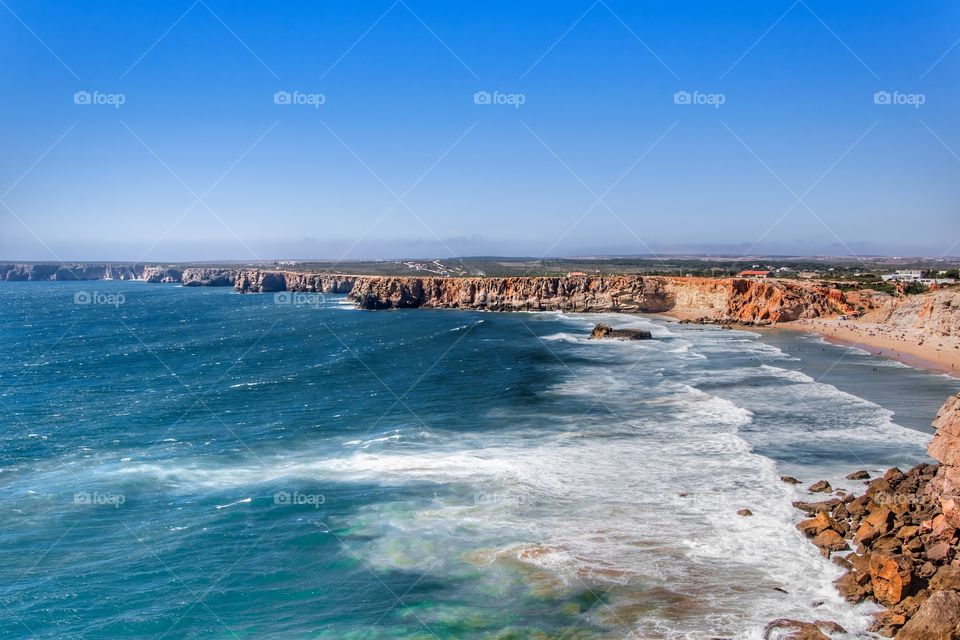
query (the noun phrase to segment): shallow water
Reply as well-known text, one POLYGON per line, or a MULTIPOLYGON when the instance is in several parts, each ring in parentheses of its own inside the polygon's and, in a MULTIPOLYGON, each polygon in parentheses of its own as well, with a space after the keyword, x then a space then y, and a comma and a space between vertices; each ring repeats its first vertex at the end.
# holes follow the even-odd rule
POLYGON ((0 632, 4 637, 625 638, 759 637, 763 624, 776 617, 834 619, 852 631, 864 629, 869 606, 847 607, 830 586, 839 572, 792 528, 800 515, 789 503, 808 494, 776 480, 780 473, 855 488, 842 477, 858 467, 876 470, 923 461, 930 419, 958 382, 794 333, 755 334, 640 317, 426 311, 361 313, 336 296, 277 303, 274 296, 136 283, 9 283, 0 289, 0 498, 6 509, 0 549, 0 632), (600 321, 652 330, 655 340, 629 343, 585 340, 591 326, 600 321), (80 291, 123 296, 123 304, 74 304, 80 291), (755 512, 750 519, 735 515, 744 506, 755 512))

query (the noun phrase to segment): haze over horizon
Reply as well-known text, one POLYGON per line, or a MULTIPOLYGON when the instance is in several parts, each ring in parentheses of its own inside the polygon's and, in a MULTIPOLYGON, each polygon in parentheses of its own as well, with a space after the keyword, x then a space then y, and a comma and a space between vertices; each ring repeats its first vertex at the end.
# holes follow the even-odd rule
POLYGON ((0 260, 237 261, 280 259, 393 259, 402 257, 631 255, 665 253, 960 256, 960 125, 957 121, 960 5, 944 2, 906 13, 901 3, 856 1, 840 6, 824 1, 630 3, 614 0, 447 5, 435 0, 383 0, 367 4, 290 2, 280 6, 207 0, 131 5, 120 0, 74 5, 6 0, 0 10, 0 47, 12 63, 1 71, 8 97, 0 107, 7 151, 0 159, 0 260))

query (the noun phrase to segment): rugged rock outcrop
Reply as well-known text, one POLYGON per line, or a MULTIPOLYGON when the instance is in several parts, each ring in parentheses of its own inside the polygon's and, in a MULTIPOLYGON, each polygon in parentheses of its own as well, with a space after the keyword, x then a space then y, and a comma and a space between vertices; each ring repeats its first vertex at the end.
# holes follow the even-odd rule
MULTIPOLYGON (((960 576, 958 500, 960 457, 960 395, 946 401, 934 422, 937 432, 929 448, 930 455, 941 464, 920 464, 905 473, 895 468, 869 482, 867 490, 860 496, 842 494, 818 503, 794 503, 812 517, 796 525, 823 553, 848 570, 836 583, 841 595, 854 604, 868 598, 888 608, 876 615, 872 631, 901 640, 960 640, 960 576), (849 549, 849 545, 855 546, 855 551, 845 556, 836 553, 849 549)), ((862 478, 864 471, 850 475, 862 478)))
POLYGON ((170 283, 181 282, 183 274, 183 270, 174 267, 148 266, 143 268, 137 279, 152 283, 170 283))
POLYGON ((608 325, 604 324, 599 324, 594 327, 588 339, 604 339, 627 340, 645 340, 652 339, 652 335, 651 331, 631 329, 614 329, 608 325))
POLYGON ((618 276, 484 278, 360 277, 349 295, 363 309, 431 308, 472 309, 499 311, 648 312, 676 312, 708 322, 724 322, 761 325, 804 318, 859 312, 860 308, 849 302, 841 291, 794 282, 623 275, 618 276))
POLYGON ((935 592, 931 597, 924 602, 896 636, 897 640, 955 640, 960 637, 960 595, 955 591, 948 591, 944 590, 935 592))
POLYGON ((937 430, 928 448, 929 455, 941 463, 934 481, 934 490, 944 515, 952 526, 960 528, 960 394, 944 404, 933 424, 937 430))
POLYGON ((845 634, 844 630, 835 623, 827 621, 819 621, 815 623, 811 623, 788 619, 778 619, 766 625, 763 635, 764 640, 831 640, 822 630, 826 629, 845 634))
POLYGON ((205 268, 191 267, 183 270, 178 280, 185 286, 230 286, 234 285, 238 273, 238 269, 220 268, 205 268))

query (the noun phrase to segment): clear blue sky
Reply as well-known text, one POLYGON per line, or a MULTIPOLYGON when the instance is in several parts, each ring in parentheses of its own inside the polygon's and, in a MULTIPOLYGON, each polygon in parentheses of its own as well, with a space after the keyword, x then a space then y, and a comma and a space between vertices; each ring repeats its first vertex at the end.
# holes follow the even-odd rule
POLYGON ((0 259, 70 259, 168 260, 500 255, 637 254, 674 251, 926 255, 960 255, 960 86, 960 4, 951 0, 903 1, 538 0, 470 2, 410 0, 248 2, 240 0, 92 1, 1 0, 2 100, 0 104, 0 259), (275 104, 275 92, 289 92, 291 99, 324 104, 275 104), (522 104, 475 104, 479 90, 497 100, 522 104), (97 104, 75 104, 74 93, 87 92, 97 104), (697 104, 675 104, 675 93, 686 91, 697 104), (878 90, 904 104, 875 104, 878 90))

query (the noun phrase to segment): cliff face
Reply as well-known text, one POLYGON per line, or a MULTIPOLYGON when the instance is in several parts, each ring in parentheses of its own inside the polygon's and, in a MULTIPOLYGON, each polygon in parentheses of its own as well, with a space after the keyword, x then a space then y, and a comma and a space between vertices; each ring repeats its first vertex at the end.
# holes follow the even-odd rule
POLYGON ((911 296, 894 298, 887 296, 875 298, 873 302, 874 309, 864 319, 882 324, 906 333, 916 333, 930 337, 939 336, 949 336, 960 337, 960 291, 953 289, 947 289, 911 296))
POLYGON ((476 309, 499 311, 648 312, 674 312, 688 317, 714 321, 762 324, 781 322, 802 318, 858 312, 860 307, 848 301, 841 291, 788 282, 734 279, 684 278, 632 276, 597 276, 593 277, 443 278, 359 277, 349 296, 363 309, 427 308, 476 309))
POLYGON ((53 263, 47 264, 37 264, 0 264, 0 280, 11 281, 60 281, 65 280, 140 279, 144 269, 144 265, 72 264, 53 263))
POLYGON ((182 270, 174 268, 155 266, 144 267, 138 279, 153 283, 169 283, 180 282, 183 274, 182 270))
POLYGON ((236 290, 245 293, 288 291, 325 293, 350 293, 359 277, 287 271, 270 271, 254 269, 245 269, 236 272, 233 284, 236 290))
POLYGON ((609 311, 636 312, 655 312, 671 310, 674 304, 661 279, 621 276, 582 278, 519 277, 513 278, 405 278, 399 277, 359 278, 350 296, 363 309, 418 308, 482 309, 494 311, 559 310, 588 312, 609 311))
POLYGON ((238 273, 238 269, 212 268, 187 268, 182 271, 177 281, 181 282, 183 286, 230 286, 234 284, 238 273))
POLYGON ((226 268, 186 268, 138 264, 87 264, 34 263, 30 264, 0 264, 0 280, 13 281, 102 280, 138 280, 154 283, 181 283, 185 286, 229 286, 234 284, 238 270, 226 268))
POLYGON ((947 401, 940 410, 933 424, 937 430, 928 448, 929 455, 940 463, 933 485, 945 517, 955 527, 960 527, 960 394, 947 401))

